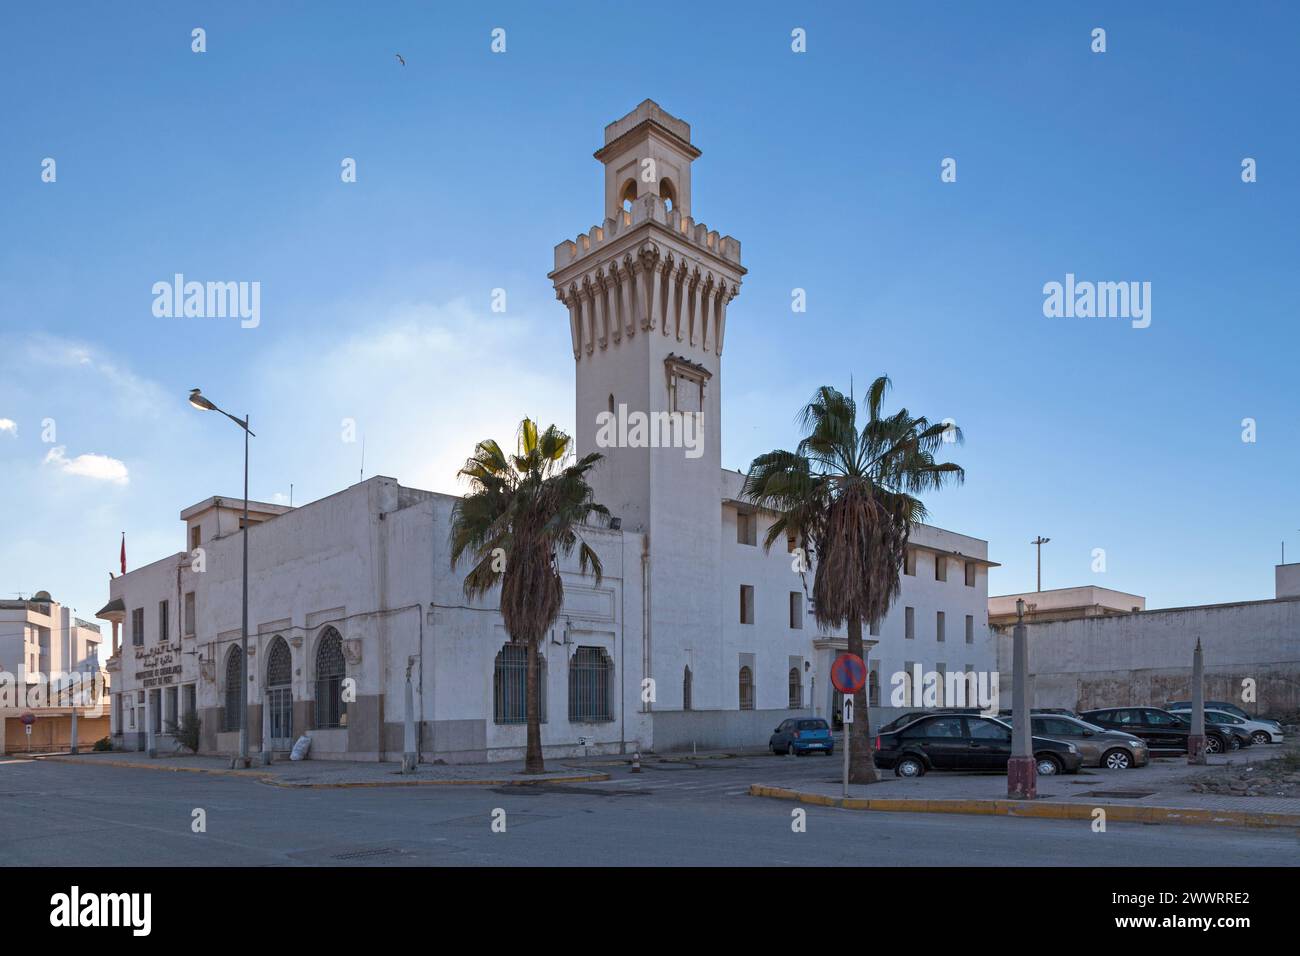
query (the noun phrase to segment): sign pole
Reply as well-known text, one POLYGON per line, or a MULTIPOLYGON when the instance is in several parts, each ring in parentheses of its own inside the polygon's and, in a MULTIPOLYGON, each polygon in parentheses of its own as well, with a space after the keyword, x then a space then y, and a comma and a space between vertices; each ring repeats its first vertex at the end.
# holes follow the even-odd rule
POLYGON ((842 796, 846 799, 849 795, 849 784, 850 748, 849 744, 851 733, 851 727, 854 717, 854 698, 850 695, 846 695, 842 707, 842 723, 844 727, 844 736, 843 749, 844 753, 843 766, 843 777, 842 796))

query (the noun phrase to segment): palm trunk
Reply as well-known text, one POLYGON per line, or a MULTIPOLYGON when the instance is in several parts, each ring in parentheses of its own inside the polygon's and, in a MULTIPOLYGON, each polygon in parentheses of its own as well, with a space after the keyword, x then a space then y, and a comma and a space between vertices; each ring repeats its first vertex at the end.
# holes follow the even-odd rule
POLYGON ((527 642, 526 698, 527 742, 525 761, 525 773, 544 773, 545 769, 540 736, 540 701, 539 660, 536 640, 530 638, 527 642))
MULTIPOLYGON (((868 701, 869 671, 868 667, 868 679, 864 687, 853 694, 854 723, 846 726, 846 744, 849 748, 849 779, 850 783, 867 784, 878 782, 878 774, 873 762, 872 741, 870 734, 868 701)), ((849 653, 856 655, 866 661, 863 646, 862 622, 859 616, 849 616, 847 647, 849 653)))

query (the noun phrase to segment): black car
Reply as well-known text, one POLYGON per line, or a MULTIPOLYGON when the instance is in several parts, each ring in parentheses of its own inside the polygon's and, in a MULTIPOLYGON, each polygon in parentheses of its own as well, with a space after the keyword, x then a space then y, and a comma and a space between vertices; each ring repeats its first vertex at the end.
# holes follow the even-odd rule
POLYGON ((915 710, 906 712, 887 723, 880 728, 880 733, 887 733, 900 729, 904 726, 916 720, 926 716, 945 714, 980 714, 985 712, 978 708, 957 708, 934 708, 926 710, 915 710))
MULTIPOLYGON (((1152 751, 1186 753, 1191 732, 1190 720, 1162 709, 1150 707, 1124 707, 1086 711, 1078 716, 1082 720, 1106 728, 1130 733, 1145 740, 1152 751)), ((1228 725, 1214 723, 1207 720, 1205 726, 1207 753, 1221 753, 1251 745, 1250 736, 1228 725)))
MULTIPOLYGON (((899 777, 917 777, 931 770, 984 770, 1005 772, 1011 753, 1012 731, 1009 725, 998 719, 976 715, 951 713, 924 716, 892 731, 882 731, 876 739, 874 758, 877 768, 892 769, 899 777)), ((1035 735, 1032 739, 1038 774, 1077 773, 1083 758, 1075 745, 1035 735)))

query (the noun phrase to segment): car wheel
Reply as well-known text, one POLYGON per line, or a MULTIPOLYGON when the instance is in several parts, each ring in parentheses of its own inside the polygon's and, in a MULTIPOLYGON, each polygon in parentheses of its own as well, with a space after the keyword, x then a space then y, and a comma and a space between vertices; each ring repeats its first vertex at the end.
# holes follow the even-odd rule
POLYGON ((784 752, 786 756, 797 755, 792 742, 786 744, 786 748, 784 752))
POLYGON ((1257 731, 1252 734, 1252 740, 1255 745, 1264 745, 1272 743, 1271 737, 1269 734, 1263 731, 1257 731))
POLYGON ((923 776, 925 772, 925 767, 922 761, 917 758, 908 756, 899 760, 895 767, 895 773, 897 777, 912 778, 923 776))
POLYGON ((1105 768, 1116 770, 1128 769, 1132 767, 1132 759, 1130 755, 1126 750, 1116 749, 1107 752, 1103 755, 1102 764, 1105 768))
POLYGON ((1235 735, 1230 738, 1229 747, 1229 751, 1236 751, 1241 749, 1242 745, 1241 739, 1235 735))
POLYGON ((1217 736, 1211 735, 1206 737, 1206 743, 1205 748, 1207 753, 1216 754, 1223 752, 1224 746, 1222 739, 1217 736))
POLYGON ((1036 766, 1037 774, 1043 776, 1055 775, 1061 772, 1062 766, 1060 762, 1056 757, 1049 755, 1045 755, 1036 758, 1036 766))

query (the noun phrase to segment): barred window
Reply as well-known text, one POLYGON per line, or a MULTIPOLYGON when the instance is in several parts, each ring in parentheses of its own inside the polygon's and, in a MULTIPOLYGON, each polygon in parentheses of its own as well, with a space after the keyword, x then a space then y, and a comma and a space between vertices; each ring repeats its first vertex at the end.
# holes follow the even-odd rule
MULTIPOLYGON (((494 720, 495 724, 514 724, 525 723, 527 719, 527 645, 510 642, 505 644, 498 653, 495 660, 493 684, 494 720)), ((541 723, 547 722, 547 662, 545 656, 538 653, 539 711, 541 723)))
POLYGON ((683 676, 683 709, 688 711, 692 709, 692 688, 693 676, 690 667, 685 666, 683 676))
POLYGON ((797 667, 793 667, 789 669, 788 678, 788 705, 790 709, 797 709, 802 707, 802 686, 800 674, 797 667))
POLYGON ((611 701, 611 686, 612 662, 603 648, 579 646, 569 662, 569 720, 577 722, 600 722, 613 720, 611 701))
POLYGON ((347 705, 342 696, 342 687, 345 676, 345 666, 341 635, 332 627, 327 627, 317 645, 315 661, 316 694, 315 711, 317 729, 345 728, 347 724, 347 705))
POLYGON ((242 667, 242 652, 240 646, 233 646, 228 654, 225 672, 225 702, 223 726, 224 731, 240 730, 241 689, 243 680, 242 667))
POLYGON ((739 673, 739 710, 751 710, 755 707, 753 678, 752 671, 749 666, 741 666, 739 673))
POLYGON ((290 684, 292 668, 291 655, 288 645, 282 636, 277 635, 272 642, 268 656, 267 673, 267 686, 281 686, 290 684))
POLYGON ((880 707, 880 681, 878 668, 876 662, 872 662, 868 676, 868 705, 872 707, 880 707))

